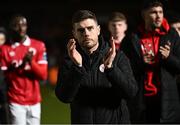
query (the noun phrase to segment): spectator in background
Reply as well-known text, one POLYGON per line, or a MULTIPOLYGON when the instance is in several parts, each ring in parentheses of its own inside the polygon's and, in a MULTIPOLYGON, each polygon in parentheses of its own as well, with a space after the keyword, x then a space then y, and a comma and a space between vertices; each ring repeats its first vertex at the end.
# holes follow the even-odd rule
POLYGON ((46 80, 47 78, 47 67, 46 48, 43 42, 41 41, 30 38, 27 34, 27 20, 24 16, 20 15, 16 15, 11 19, 10 24, 10 42, 11 44, 4 47, 3 48, 2 52, 1 65, 1 70, 3 70, 7 81, 6 82, 8 85, 8 98, 11 116, 12 124, 22 125, 29 124, 36 125, 40 124, 40 120, 41 106, 40 104, 41 100, 40 88, 39 84, 39 80, 46 80))
MULTIPOLYGON (((4 75, 2 71, 1 70, 0 68, 0 124, 9 124, 9 110, 7 100, 7 84, 5 82, 4 75)), ((5 28, 4 27, 0 27, 0 59, 1 61, 2 48, 5 43, 7 40, 7 32, 5 28)), ((0 65, 1 67, 1 63, 0 61, 0 65)))
POLYGON ((66 103, 70 103, 71 109, 71 124, 81 124, 79 123, 87 124, 94 124, 99 123, 110 124, 120 124, 122 115, 121 110, 121 99, 131 97, 135 95, 137 91, 137 86, 133 76, 131 70, 129 63, 126 56, 120 51, 116 52, 115 46, 113 37, 110 42, 110 45, 106 42, 100 37, 100 27, 98 24, 95 14, 90 11, 86 10, 78 10, 74 15, 72 19, 73 33, 74 39, 70 39, 67 45, 68 54, 64 60, 63 64, 60 68, 58 79, 58 83, 55 90, 57 96, 61 101, 66 103))
POLYGON ((7 37, 6 39, 7 35, 7 32, 5 28, 4 27, 0 27, 0 45, 1 47, 4 43, 5 44, 7 37))
POLYGON ((171 24, 171 26, 175 28, 179 35, 180 37, 180 18, 178 21, 171 24))
POLYGON ((120 12, 115 12, 111 13, 111 14, 108 19, 108 29, 110 32, 110 36, 113 37, 117 51, 119 48, 120 50, 121 42, 122 44, 125 39, 126 41, 126 32, 128 27, 127 22, 127 20, 124 14, 120 12))
POLYGON ((167 21, 164 17, 163 5, 160 1, 156 0, 145 0, 142 10, 142 16, 145 23, 142 23, 134 34, 132 34, 132 41, 128 42, 126 47, 121 49, 129 50, 127 54, 129 57, 134 74, 134 75, 139 86, 139 91, 135 98, 131 101, 130 106, 130 110, 132 123, 146 123, 144 124, 153 123, 180 123, 180 99, 177 85, 176 81, 176 77, 180 72, 180 40, 178 34, 174 29, 170 27, 167 21))
POLYGON ((171 25, 171 27, 175 28, 179 35, 180 37, 180 14, 176 12, 172 11, 169 11, 167 15, 168 20, 170 25, 171 25))
MULTIPOLYGON (((108 29, 110 33, 110 37, 109 39, 110 41, 111 37, 113 37, 115 44, 116 50, 118 51, 123 45, 124 42, 129 42, 130 39, 129 38, 126 33, 128 27, 127 20, 126 16, 123 13, 119 12, 113 12, 109 15, 108 20, 108 29)), ((122 123, 126 123, 124 124, 130 123, 129 113, 126 100, 122 99, 122 103, 120 104, 122 104, 121 108, 122 112, 122 123)))

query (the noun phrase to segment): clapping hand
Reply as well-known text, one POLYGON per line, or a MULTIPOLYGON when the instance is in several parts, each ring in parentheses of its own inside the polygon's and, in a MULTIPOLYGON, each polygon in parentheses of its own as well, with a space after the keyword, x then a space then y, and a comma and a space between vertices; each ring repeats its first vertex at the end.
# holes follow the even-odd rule
POLYGON ((29 62, 30 63, 32 59, 33 55, 33 53, 34 52, 30 51, 26 53, 23 59, 23 63, 29 62))
POLYGON ((170 49, 171 43, 169 42, 163 47, 164 46, 160 46, 160 50, 159 50, 161 54, 163 59, 167 59, 168 58, 170 53, 170 49))
POLYGON ((112 66, 112 64, 116 55, 116 50, 114 41, 113 36, 110 41, 111 47, 108 52, 104 60, 104 64, 105 68, 111 68, 112 66))
POLYGON ((76 50, 76 41, 74 39, 70 39, 67 45, 68 54, 72 61, 78 66, 82 66, 82 57, 80 53, 76 50))

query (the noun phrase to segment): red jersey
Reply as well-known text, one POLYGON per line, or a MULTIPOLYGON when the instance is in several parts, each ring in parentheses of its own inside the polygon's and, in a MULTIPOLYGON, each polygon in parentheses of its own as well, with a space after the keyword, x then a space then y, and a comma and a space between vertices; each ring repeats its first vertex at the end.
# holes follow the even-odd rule
POLYGON ((22 43, 15 42, 14 44, 10 45, 6 45, 2 47, 2 54, 1 52, 2 57, 0 61, 1 63, 1 70, 4 70, 8 85, 8 97, 10 102, 13 102, 24 105, 32 105, 37 103, 41 101, 41 97, 39 84, 39 80, 43 80, 47 79, 47 66, 46 49, 44 43, 40 41, 33 39, 32 39, 27 36, 25 41, 22 43), (33 55, 31 63, 27 63, 22 67, 24 57, 28 51, 32 51, 33 55), (13 70, 11 70, 12 64, 14 68, 15 67, 13 70))

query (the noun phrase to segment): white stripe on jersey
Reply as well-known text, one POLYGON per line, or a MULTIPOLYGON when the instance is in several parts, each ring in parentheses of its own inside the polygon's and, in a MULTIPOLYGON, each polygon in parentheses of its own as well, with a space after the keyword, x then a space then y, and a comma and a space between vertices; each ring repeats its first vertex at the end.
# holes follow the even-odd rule
POLYGON ((6 66, 1 66, 1 70, 4 71, 8 69, 6 66))
POLYGON ((38 64, 45 64, 49 63, 45 60, 42 60, 38 61, 38 64))

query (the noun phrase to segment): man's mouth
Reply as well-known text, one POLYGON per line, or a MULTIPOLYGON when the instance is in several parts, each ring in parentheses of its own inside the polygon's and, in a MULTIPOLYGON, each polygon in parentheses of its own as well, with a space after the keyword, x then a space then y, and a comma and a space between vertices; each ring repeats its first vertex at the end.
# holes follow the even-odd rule
POLYGON ((90 39, 84 39, 84 42, 88 42, 92 40, 90 39))
POLYGON ((161 23, 161 20, 156 20, 156 23, 161 23))

